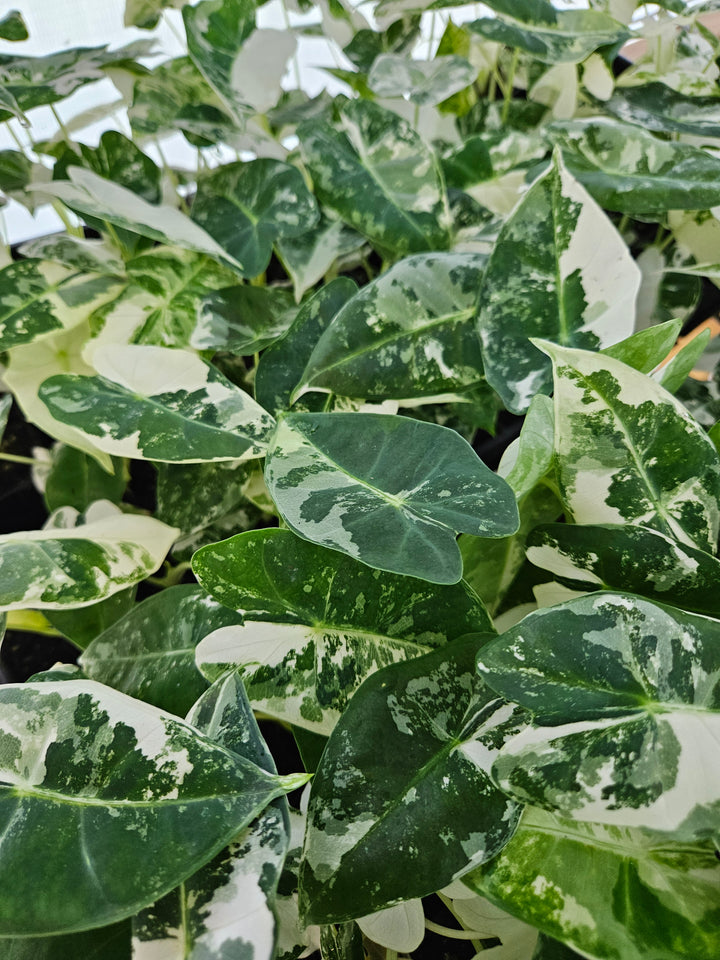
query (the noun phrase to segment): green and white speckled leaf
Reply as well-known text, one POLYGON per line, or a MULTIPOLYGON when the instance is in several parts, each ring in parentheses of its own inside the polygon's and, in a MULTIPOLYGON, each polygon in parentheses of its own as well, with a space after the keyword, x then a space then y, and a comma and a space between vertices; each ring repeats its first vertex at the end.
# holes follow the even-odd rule
POLYGON ((174 245, 207 255, 242 272, 239 264, 200 226, 173 206, 149 203, 135 193, 98 175, 92 170, 71 166, 68 170, 69 180, 43 184, 39 188, 42 192, 56 197, 74 210, 168 245, 174 245))
POLYGON ((338 259, 353 254, 359 254, 365 242, 365 238, 340 220, 332 220, 321 213, 320 220, 312 229, 296 237, 286 237, 278 239, 275 245, 276 251, 287 273, 292 280, 296 302, 299 302, 304 293, 312 287, 326 275, 338 259))
POLYGON ((2 936, 62 933, 111 923, 130 915, 176 886, 216 854, 274 798, 296 785, 297 778, 279 778, 218 745, 181 720, 93 681, 70 681, 4 686, 0 691, 0 723, 4 745, 0 776, 0 811, 4 840, 0 854, 0 869, 14 880, 4 893, 0 925, 2 936))
POLYGON ((556 465, 561 497, 577 523, 634 523, 652 527, 680 542, 714 552, 718 537, 720 486, 720 459, 710 439, 682 405, 652 379, 610 357, 543 343, 541 348, 553 358, 555 371, 556 465))
POLYGON ((144 579, 160 566, 177 534, 176 529, 150 517, 123 513, 108 504, 103 508, 103 515, 92 517, 80 525, 19 532, 0 536, 0 610, 83 607, 108 597, 144 579))
POLYGON ((204 229, 240 267, 243 277, 254 277, 264 271, 270 261, 273 243, 280 238, 300 236, 315 224, 319 216, 314 198, 306 186, 302 173, 295 167, 267 157, 246 162, 241 161, 223 166, 198 179, 197 192, 192 205, 192 220, 204 229))
POLYGON ((202 254, 176 247, 159 247, 134 257, 126 265, 128 284, 115 299, 106 304, 92 316, 95 330, 102 324, 99 342, 133 343, 171 347, 186 347, 190 342, 206 297, 220 288, 228 287, 237 283, 237 274, 202 254))
POLYGON ((125 271, 125 266, 117 250, 102 240, 76 237, 66 234, 52 234, 45 237, 41 237, 22 244, 20 251, 24 257, 56 262, 83 273, 99 273, 122 276, 125 271))
POLYGON ((411 126, 394 113, 366 100, 354 100, 345 104, 341 110, 339 127, 315 118, 300 124, 297 130, 303 159, 310 172, 319 201, 336 211, 343 220, 362 234, 381 251, 398 257, 423 251, 447 249, 450 243, 451 220, 438 159, 411 126))
POLYGON ((623 524, 601 525, 552 524, 538 526, 529 537, 527 555, 531 562, 563 579, 581 582, 593 590, 602 589, 624 590, 702 614, 720 618, 720 561, 708 553, 683 544, 654 530, 640 526, 623 524))
POLYGON ((480 652, 477 665, 486 682, 498 693, 533 710, 536 724, 505 745, 492 770, 500 787, 521 802, 529 802, 576 819, 674 832, 685 839, 712 835, 720 809, 720 776, 712 760, 720 737, 720 621, 654 603, 630 594, 597 593, 532 613, 480 652))
POLYGON ((195 665, 195 649, 200 640, 217 628, 242 621, 242 617, 212 600, 199 586, 186 584, 168 588, 133 606, 129 612, 94 639, 81 656, 80 662, 86 676, 176 715, 183 716, 208 686, 195 665))
POLYGON ((384 98, 404 97, 414 103, 435 105, 471 85, 477 77, 478 71, 465 57, 452 55, 438 56, 431 60, 414 60, 400 54, 382 53, 374 60, 367 79, 368 87, 378 96, 384 98))
POLYGON ((232 384, 215 369, 192 353, 160 347, 135 345, 99 347, 93 355, 93 363, 100 376, 57 375, 44 382, 38 393, 55 418, 84 432, 101 449, 113 455, 167 462, 193 462, 248 459, 263 456, 274 421, 250 396, 232 384))
POLYGON ((419 254, 404 259, 358 292, 337 314, 319 339, 310 357, 295 397, 307 389, 372 400, 394 399, 409 400, 458 394, 484 381, 481 350, 473 319, 485 256, 472 254, 419 254))
MULTIPOLYGON (((181 955, 187 960, 210 960, 223 957, 247 960, 273 960, 275 919, 271 907, 289 841, 289 821, 286 800, 279 798, 257 817, 225 850, 177 889, 133 918, 133 960, 156 960, 160 956, 172 957, 181 955)), ((188 721, 214 741, 271 773, 275 773, 275 766, 259 731, 239 678, 232 674, 220 680, 200 698, 188 715, 188 721)))
POLYGON ((563 345, 590 348, 603 347, 629 336, 633 331, 635 302, 642 276, 620 234, 589 194, 567 171, 558 152, 548 172, 533 183, 503 227, 487 263, 478 300, 478 323, 487 377, 512 413, 524 413, 534 394, 550 392, 552 383, 551 364, 527 338, 541 336, 563 345))
POLYGON ((419 655, 466 633, 492 631, 491 621, 481 601, 467 585, 437 586, 412 578, 380 573, 351 558, 297 538, 290 531, 271 529, 246 533, 200 550, 193 557, 193 569, 203 588, 228 607, 243 613, 245 626, 220 630, 205 639, 197 649, 197 665, 211 681, 233 667, 242 676, 254 707, 313 731, 328 734, 354 691, 370 673, 387 664, 419 655))
POLYGON ((255 17, 256 7, 253 0, 204 0, 194 6, 187 5, 183 7, 182 12, 187 38, 188 53, 197 67, 221 98, 227 108, 241 125, 254 110, 240 100, 234 82, 234 69, 245 41, 255 28, 255 17))
POLYGON ((194 327, 190 339, 190 345, 199 350, 224 350, 242 357, 259 353, 282 336, 294 320, 298 309, 290 292, 283 288, 271 286, 258 287, 245 284, 228 287, 208 292, 197 308, 194 327))
POLYGON ((82 932, 57 936, 3 938, 3 952, 4 960, 76 960, 81 957, 85 960, 131 960, 131 921, 121 921, 116 924, 82 932))
POLYGON ((557 10, 554 22, 548 22, 543 19, 522 18, 522 11, 510 7, 503 13, 512 13, 517 19, 484 18, 467 24, 468 28, 488 40, 518 49, 545 63, 576 63, 583 60, 600 47, 622 43, 630 37, 628 30, 608 15, 595 10, 557 10))
POLYGON ((495 860, 463 878, 464 882, 510 912, 594 960, 620 957, 624 960, 712 960, 720 954, 718 896, 720 892, 720 868, 712 844, 676 844, 645 831, 561 820, 537 808, 528 808, 513 838, 495 860))
POLYGON ((604 208, 652 219, 675 209, 706 209, 720 204, 720 160, 707 151, 691 145, 659 139, 641 127, 606 118, 592 118, 553 123, 547 131, 561 148, 564 160, 569 170, 604 208))
POLYGON ((603 101, 602 109, 620 120, 635 124, 644 129, 659 132, 683 133, 701 137, 720 138, 720 101, 717 97, 703 96, 688 96, 661 82, 652 82, 644 85, 616 88, 610 98, 603 101))
POLYGON ((303 373, 317 342, 338 312, 357 293, 357 285, 348 277, 339 277, 322 287, 300 307, 293 323, 284 336, 269 347, 260 358, 255 380, 255 396, 259 403, 276 415, 290 408, 292 395, 301 382, 303 373))
POLYGON ((462 561, 454 536, 459 531, 487 537, 507 536, 518 530, 519 520, 514 494, 508 484, 486 467, 465 440, 449 428, 408 418, 366 413, 290 414, 280 420, 268 450, 265 472, 266 483, 284 521, 299 536, 344 553, 376 568, 439 583, 456 583, 462 577, 462 561))
POLYGON ((475 676, 474 659, 482 640, 475 635, 408 662, 391 666, 369 678, 351 701, 330 738, 313 781, 300 880, 300 912, 311 922, 336 922, 371 913, 397 902, 429 894, 469 868, 496 855, 512 835, 520 809, 493 784, 488 771, 501 744, 521 727, 526 712, 499 699, 475 676))

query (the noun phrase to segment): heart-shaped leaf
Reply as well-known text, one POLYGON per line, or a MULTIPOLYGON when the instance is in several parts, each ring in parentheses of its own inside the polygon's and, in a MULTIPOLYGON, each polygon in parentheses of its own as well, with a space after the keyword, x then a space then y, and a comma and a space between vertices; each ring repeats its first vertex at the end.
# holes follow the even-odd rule
POLYGON ((481 536, 504 536, 517 531, 519 520, 515 498, 510 487, 483 464, 466 441, 453 430, 422 421, 379 414, 290 414, 279 421, 268 452, 265 478, 274 501, 289 527, 301 537, 350 555, 373 567, 439 583, 456 583, 462 576, 462 563, 454 532, 461 531, 481 536))
POLYGON ((414 60, 398 54, 384 53, 375 58, 369 73, 367 83, 371 90, 380 97, 386 98, 405 97, 414 103, 435 105, 472 84, 477 76, 478 70, 465 58, 453 55, 437 56, 431 60, 414 60))

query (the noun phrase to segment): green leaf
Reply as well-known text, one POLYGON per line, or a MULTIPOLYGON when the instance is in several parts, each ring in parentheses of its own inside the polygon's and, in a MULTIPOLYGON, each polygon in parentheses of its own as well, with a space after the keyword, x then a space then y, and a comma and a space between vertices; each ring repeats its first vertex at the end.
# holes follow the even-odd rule
POLYGON ((535 59, 550 64, 583 61, 598 48, 613 45, 621 45, 632 36, 625 27, 606 14, 593 10, 557 10, 553 22, 548 22, 545 14, 548 4, 543 4, 542 17, 533 17, 530 9, 516 11, 513 3, 502 12, 509 16, 507 20, 483 18, 469 23, 468 28, 488 40, 518 49, 530 54, 535 59))
POLYGON ((419 105, 436 105, 472 84, 476 78, 478 71, 467 59, 459 56, 437 56, 431 60, 414 60, 402 55, 383 52, 374 61, 368 75, 368 86, 378 97, 389 98, 403 97, 419 105))
POLYGON ((255 379, 255 396, 262 406, 278 415, 290 407, 292 395, 301 382, 302 376, 316 344, 340 309, 353 297, 358 287, 350 278, 340 277, 323 286, 300 307, 293 323, 284 336, 271 345, 261 356, 255 379))
POLYGON ((241 617, 212 600, 197 585, 179 585, 164 590, 135 605, 127 614, 94 639, 81 656, 80 662, 88 678, 98 681, 176 715, 183 716, 208 686, 195 666, 195 648, 202 639, 217 628, 242 622, 241 617))
POLYGON ((600 352, 617 360, 643 373, 649 373, 663 361, 675 344, 682 327, 682 320, 678 318, 640 330, 624 340, 606 347, 600 352))
POLYGON ((479 598, 464 584, 437 587, 412 578, 380 573, 352 559, 301 540, 286 530, 252 531, 199 550, 193 558, 193 569, 203 588, 225 605, 243 613, 245 626, 217 631, 202 642, 197 651, 198 666, 211 681, 232 667, 240 672, 255 708, 280 717, 299 727, 328 734, 353 693, 371 672, 392 662, 416 656, 466 633, 492 630, 491 621, 479 598))
POLYGON ((555 370, 555 401, 557 473, 562 499, 577 523, 640 523, 684 543, 714 552, 718 537, 720 486, 720 461, 712 442, 684 407, 650 378, 609 357, 544 343, 542 347, 553 359, 555 370))
MULTIPOLYGON (((160 954, 173 955, 179 951, 190 957, 245 957, 249 960, 271 960, 274 956, 274 934, 275 920, 271 907, 288 846, 290 828, 286 801, 280 797, 264 811, 225 849, 180 887, 133 918, 133 960, 150 960, 160 954)), ((239 679, 232 675, 221 680, 203 695, 188 715, 188 721, 218 744, 271 773, 275 773, 275 766, 260 733, 239 679)))
POLYGON ((330 738, 313 781, 300 880, 300 911, 309 922, 336 922, 371 913, 400 900, 427 895, 475 865, 497 855, 514 831, 520 809, 495 787, 487 771, 502 741, 521 727, 525 712, 500 700, 474 675, 474 658, 482 640, 468 636, 446 648, 408 662, 390 666, 369 678, 351 701, 330 738))
POLYGON ((4 745, 0 776, 0 814, 6 839, 0 854, 0 869, 14 880, 4 893, 0 931, 4 937, 69 932, 119 921, 176 886, 219 851, 274 798, 291 786, 287 779, 275 777, 198 733, 191 726, 161 711, 91 681, 64 681, 56 683, 9 685, 0 688, 0 721, 4 745))
POLYGON ((712 336, 711 329, 706 329, 686 343, 661 371, 659 378, 662 387, 671 393, 676 393, 688 377, 709 344, 712 336))
POLYGON ((107 598, 80 608, 62 609, 44 609, 43 614, 47 620, 76 646, 84 650, 94 638, 127 613, 135 604, 137 587, 133 586, 120 591, 107 598))
POLYGON ((464 878, 464 882, 517 916, 594 960, 620 956, 624 960, 714 960, 720 949, 718 895, 720 868, 711 844, 674 844, 644 831, 561 820, 539 809, 527 809, 513 838, 495 860, 464 878))
POLYGON ((411 126, 394 113, 368 101, 355 100, 346 103, 340 112, 340 127, 315 119, 304 122, 297 129, 303 159, 311 175, 319 201, 336 211, 343 220, 362 234, 382 252, 386 251, 397 257, 428 250, 448 249, 450 241, 450 217, 438 160, 411 126))
POLYGON ((330 219, 321 213, 318 223, 310 230, 296 237, 286 237, 278 239, 275 245, 277 253, 287 273, 293 281, 295 298, 298 303, 303 295, 329 272, 337 260, 341 260, 349 255, 358 254, 365 243, 364 236, 350 228, 340 220, 330 219))
POLYGON ((61 507, 70 506, 82 512, 95 500, 108 500, 114 503, 119 503, 126 489, 129 478, 127 463, 117 458, 113 458, 113 473, 107 473, 92 457, 77 449, 63 444, 53 451, 51 467, 46 479, 44 493, 47 506, 51 512, 61 507))
POLYGON ((554 413, 552 401, 543 395, 537 395, 532 399, 518 439, 505 450, 499 467, 498 472, 511 486, 519 500, 527 496, 548 473, 552 465, 554 449, 554 413))
POLYGON ((644 129, 659 132, 679 132, 701 137, 720 138, 720 100, 713 96, 687 96, 660 82, 652 82, 644 85, 616 88, 610 98, 602 102, 602 110, 621 120, 634 124, 644 129))
POLYGON ((68 172, 69 179, 41 185, 42 192, 56 197, 69 207, 83 214, 103 220, 123 229, 158 241, 163 244, 180 246, 186 249, 206 254, 221 263, 240 270, 240 266, 230 256, 208 233, 177 209, 167 205, 149 203, 130 190, 103 178, 93 171, 80 167, 69 167, 68 172))
POLYGON ((709 765, 720 731, 720 621, 657 604, 629 594, 600 593, 578 598, 532 613, 480 652, 477 665, 486 682, 498 693, 533 710, 536 725, 506 743, 492 769, 499 787, 522 802, 529 802, 575 819, 673 832, 680 838, 709 836, 716 829, 720 798, 720 779, 709 765))
POLYGON ((16 10, 10 10, 0 21, 0 39, 15 42, 25 40, 29 36, 26 25, 20 12, 16 10))
POLYGON ((290 291, 277 287, 256 287, 248 285, 236 285, 208 292, 197 307, 195 327, 190 338, 191 345, 198 350, 223 350, 246 356, 259 353, 282 336, 294 320, 298 310, 290 291))
POLYGON ((481 351, 473 320, 475 302, 485 259, 481 254, 420 254, 404 259, 361 290, 341 308, 315 345, 295 394, 314 389, 369 400, 396 399, 401 401, 460 394, 484 381, 481 351))
POLYGON ((131 926, 129 921, 123 921, 112 925, 78 933, 58 936, 4 938, 3 945, 4 960, 76 960, 81 957, 85 960, 131 960, 131 926))
POLYGON ((264 455, 267 439, 274 421, 251 397, 232 384, 215 369, 188 352, 151 346, 110 346, 97 348, 92 360, 100 376, 58 375, 45 381, 40 388, 40 397, 55 418, 83 431, 101 449, 114 455, 168 462, 196 462, 222 460, 247 459, 264 455))
POLYGON ((264 271, 270 261, 273 242, 284 237, 298 237, 314 225, 319 217, 315 200, 305 184, 302 174, 297 168, 273 159, 263 158, 250 161, 228 164, 198 179, 197 191, 192 207, 192 220, 207 231, 239 266, 243 277, 254 277, 264 271))
POLYGON ((532 956, 532 960, 582 960, 581 956, 566 945, 545 935, 540 934, 535 951, 532 956))
POLYGON ((255 28, 255 3, 251 0, 203 0, 194 6, 187 5, 183 7, 182 12, 187 38, 188 53, 198 68, 219 95, 236 120, 242 122, 253 111, 249 106, 239 101, 234 82, 234 68, 245 41, 255 28))
POLYGON ((707 151, 687 144, 662 140, 640 127, 605 118, 593 118, 549 125, 548 132, 560 147, 568 169, 604 208, 655 220, 670 210, 706 209, 720 204, 720 160, 707 151))
POLYGON ((177 530, 147 516, 124 514, 112 507, 113 513, 105 509, 102 516, 94 516, 77 526, 27 531, 0 536, 0 563, 4 569, 0 593, 0 610, 43 608, 83 607, 105 598, 145 578, 159 567, 177 534, 177 530))
POLYGON ((563 345, 592 348, 606 345, 632 334, 635 300, 640 284, 640 273, 619 233, 587 192, 566 170, 559 154, 555 154, 551 168, 531 186, 502 228, 488 261, 478 299, 478 323, 487 378, 512 413, 524 413, 534 394, 551 392, 551 365, 529 341, 529 337, 542 336, 563 345))
POLYGON ((124 21, 124 27, 130 27, 134 26, 144 29, 155 29, 164 9, 180 9, 184 4, 186 0, 125 0, 124 21))
POLYGON ((538 526, 529 537, 527 556, 532 563, 562 578, 581 582, 593 589, 621 589, 688 610, 720 618, 720 598, 717 587, 720 582, 720 561, 707 553, 683 544, 655 530, 626 524, 584 525, 550 523, 538 526))
POLYGON ((456 583, 462 576, 462 561, 455 539, 456 530, 482 536, 504 536, 517 531, 519 520, 514 495, 505 482, 487 469, 466 441, 450 429, 408 418, 377 414, 290 414, 280 420, 267 453, 265 481, 286 524, 301 537, 341 551, 376 568, 441 583, 456 583))

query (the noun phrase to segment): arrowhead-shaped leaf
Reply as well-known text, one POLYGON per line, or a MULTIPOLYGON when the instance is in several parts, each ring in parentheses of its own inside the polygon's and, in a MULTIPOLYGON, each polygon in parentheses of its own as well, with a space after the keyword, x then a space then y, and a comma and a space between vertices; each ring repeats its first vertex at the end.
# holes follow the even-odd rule
POLYGON ((250 396, 232 384, 216 370, 191 353, 158 346, 100 346, 93 355, 93 362, 100 376, 57 375, 44 382, 40 388, 40 396, 54 417, 83 431, 101 449, 114 455, 168 462, 195 462, 252 458, 262 456, 274 421, 250 396))
POLYGON ((720 801, 720 778, 712 761, 720 731, 720 621, 656 604, 632 595, 598 593, 535 612, 479 652, 478 666, 484 678, 496 692, 533 710, 537 725, 506 744, 492 771, 499 785, 512 796, 581 820, 680 832, 682 836, 708 836, 716 828, 720 801))
POLYGON ((269 449, 266 464, 266 482, 280 513, 293 531, 304 538, 350 555, 373 567, 439 583, 456 583, 462 576, 462 563, 454 532, 461 531, 481 536, 504 536, 516 531, 520 522, 512 489, 484 465, 469 445, 454 431, 431 423, 380 414, 331 414, 290 414, 280 420, 269 449))
POLYGON ((552 382, 551 365, 527 338, 540 336, 562 345, 588 348, 603 347, 631 335, 641 275, 618 231, 588 193, 568 172, 557 152, 548 171, 532 185, 502 228, 486 267, 478 299, 478 323, 487 377, 511 411, 522 414, 535 394, 550 391, 552 382))
POLYGON ((350 703, 329 740, 313 782, 301 874, 301 910, 310 922, 337 922, 376 911, 398 901, 423 896, 445 885, 471 865, 491 858, 503 847, 515 829, 519 808, 495 787, 487 773, 499 745, 521 726, 525 712, 496 698, 474 675, 474 657, 481 642, 478 637, 469 637, 418 659, 386 668, 368 679, 350 703))

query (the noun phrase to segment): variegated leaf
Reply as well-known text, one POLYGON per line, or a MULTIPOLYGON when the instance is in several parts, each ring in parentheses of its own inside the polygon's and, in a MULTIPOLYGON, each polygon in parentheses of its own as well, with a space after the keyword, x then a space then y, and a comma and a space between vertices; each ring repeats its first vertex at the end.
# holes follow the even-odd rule
POLYGON ((318 389, 336 394, 373 400, 386 399, 411 400, 457 394, 484 382, 481 350, 473 320, 475 302, 485 260, 480 254, 419 254, 404 259, 361 290, 340 310, 318 340, 294 395, 298 396, 306 389, 318 389))
POLYGON ((3 936, 62 933, 111 923, 130 915, 177 885, 218 852, 274 798, 297 784, 297 778, 278 778, 208 739, 179 719, 94 682, 67 680, 55 683, 7 685, 0 689, 0 721, 4 745, 0 776, 0 813, 5 841, 0 852, 2 875, 14 877, 4 894, 0 930, 3 936), (42 882, 29 864, 41 864, 42 882))
POLYGON ((654 381, 613 358, 543 343, 541 348, 552 357, 555 370, 555 400, 557 475, 562 498, 577 523, 633 523, 649 526, 685 544, 715 551, 720 515, 720 460, 710 439, 682 405, 654 381))
MULTIPOLYGON (((488 40, 522 50, 536 59, 546 63, 580 62, 600 47, 621 43, 630 37, 629 30, 606 14, 595 10, 558 10, 552 20, 534 18, 528 10, 518 9, 517 4, 505 5, 503 12, 508 19, 485 18, 471 22, 467 27, 488 40)), ((498 4, 491 3, 492 8, 498 9, 498 4)))
POLYGON ((243 277, 254 277, 264 271, 270 261, 273 243, 280 238, 300 236, 315 224, 319 215, 315 201, 298 169, 277 160, 262 158, 251 161, 227 164, 198 179, 197 191, 192 207, 192 219, 218 242, 232 260, 238 263, 243 277))
POLYGON ((712 760, 720 733, 720 622, 625 594, 597 593, 530 614, 479 653, 478 666, 487 683, 500 694, 533 710, 536 724, 505 745, 492 770, 501 788, 516 798, 579 820, 671 831, 681 838, 711 836, 720 810, 720 777, 712 760))
POLYGON ((476 78, 478 71, 467 59, 456 55, 437 56, 430 60, 415 60, 399 54, 383 53, 374 60, 367 79, 368 86, 377 96, 385 98, 403 97, 414 103, 436 105, 472 84, 476 78))
POLYGON ((403 900, 424 896, 499 852, 513 833, 520 809, 494 786, 487 772, 501 743, 521 727, 525 712, 497 698, 474 674, 474 657, 483 640, 474 635, 415 660, 391 666, 369 678, 349 704, 327 744, 312 786, 300 882, 301 913, 311 922, 334 923, 370 913, 403 900))
POLYGON ((487 378, 513 413, 524 413, 535 393, 550 393, 552 378, 550 363, 528 339, 538 335, 564 345, 589 348, 604 347, 633 333, 635 299, 640 285, 640 273, 619 233, 584 188, 569 174, 556 151, 551 168, 532 185, 502 229, 488 261, 478 299, 478 323, 487 378))
POLYGON ((456 583, 462 576, 462 558, 454 538, 457 531, 498 538, 515 532, 520 522, 512 489, 484 465, 466 441, 453 430, 422 421, 380 414, 289 414, 280 420, 268 450, 265 473, 267 485, 282 517, 297 535, 344 553, 376 568, 440 583, 456 583))
POLYGON ((612 956, 631 960, 714 960, 720 950, 717 902, 720 891, 720 867, 711 844, 675 844, 646 831, 561 820, 541 810, 528 807, 515 834, 496 859, 464 878, 464 882, 517 916, 594 960, 605 960, 612 956))
POLYGON ((80 608, 44 608, 43 616, 79 649, 85 649, 94 638, 127 613, 134 605, 136 601, 137 586, 134 585, 104 599, 80 608))
POLYGON ((250 396, 232 384, 216 370, 191 353, 157 346, 102 346, 93 353, 93 363, 100 376, 57 375, 41 384, 39 395, 55 418, 82 431, 102 450, 115 455, 166 462, 195 462, 246 459, 263 456, 274 421, 250 396))
POLYGON ((255 380, 255 395, 259 403, 276 415, 290 408, 293 394, 301 382, 303 373, 317 342, 338 312, 356 294, 357 286, 350 278, 338 277, 322 287, 300 307, 293 323, 284 336, 269 347, 260 358, 255 380))
POLYGON ((288 275, 292 279, 296 303, 300 301, 305 292, 311 288, 327 274, 338 260, 343 260, 351 255, 358 255, 365 243, 364 237, 341 221, 336 219, 331 219, 321 213, 319 222, 310 230, 298 236, 281 238, 276 241, 275 249, 288 275))
POLYGON ((174 714, 183 716, 208 685, 195 666, 195 648, 202 639, 217 628, 242 621, 242 617, 215 602, 199 586, 186 584, 170 587, 133 606, 129 612, 93 640, 79 660, 86 676, 174 714))
POLYGON ((254 111, 240 100, 239 93, 234 84, 234 70, 244 43, 255 28, 255 3, 251 0, 204 0, 194 6, 186 5, 181 9, 187 37, 188 53, 197 67, 221 98, 226 107, 240 124, 254 111))
POLYGON ((673 347, 679 335, 683 324, 681 319, 677 318, 640 330, 623 340, 604 348, 601 352, 643 373, 649 373, 665 359, 673 347))
POLYGON ((276 341, 285 333, 296 317, 297 309, 292 296, 288 290, 273 286, 257 287, 244 284, 209 291, 197 307, 194 328, 190 337, 190 345, 199 350, 224 350, 243 357, 258 353, 276 341))
MULTIPOLYGON (((0 537, 0 610, 83 607, 110 596, 144 579, 159 567, 177 534, 177 530, 147 516, 124 514, 110 504, 105 504, 101 513, 76 526, 57 527, 7 534, 0 537)), ((74 520, 77 511, 70 511, 74 520)))
POLYGON ((549 133, 562 150, 564 160, 569 170, 604 208, 651 219, 662 216, 669 210, 706 209, 720 204, 720 160, 707 151, 688 144, 660 139, 641 127, 606 118, 593 118, 554 123, 549 128, 549 133))
POLYGON ((491 622, 479 598, 466 585, 436 586, 411 578, 378 572, 348 557, 301 540, 286 530, 263 530, 242 534, 223 543, 210 545, 194 554, 193 569, 202 586, 225 605, 244 614, 245 626, 220 630, 207 637, 197 649, 198 667, 212 681, 228 669, 235 668, 242 677, 255 707, 306 729, 328 734, 355 690, 371 672, 390 663, 416 656, 466 633, 492 630, 491 622))
POLYGON ((163 10, 169 8, 174 9, 181 8, 185 0, 125 0, 124 19, 124 27, 134 26, 144 29, 154 29, 157 25, 163 10))
POLYGON ((715 96, 691 96, 684 94, 661 82, 652 82, 642 85, 616 88, 610 98, 605 100, 602 105, 603 110, 619 119, 636 125, 646 130, 661 132, 683 133, 701 137, 720 138, 720 104, 715 96))
POLYGON ((52 234, 26 242, 20 246, 20 253, 26 258, 54 261, 81 273, 98 273, 122 276, 125 271, 125 266, 117 251, 103 240, 74 237, 68 234, 52 234))
POLYGON ((243 273, 241 266, 200 226, 176 208, 168 205, 149 203, 133 192, 98 175, 93 170, 71 166, 68 170, 69 180, 40 185, 42 192, 56 197, 68 206, 79 212, 168 245, 175 245, 204 254, 243 273))
MULTIPOLYGON (((133 960, 156 960, 159 954, 170 956, 179 950, 187 960, 199 960, 223 957, 242 957, 246 960, 273 960, 276 922, 271 908, 289 842, 289 821, 286 801, 281 797, 263 811, 232 843, 176 890, 143 911, 133 919, 133 960)), ((188 715, 188 721, 214 741, 271 773, 275 773, 275 766, 259 731, 239 678, 233 675, 219 681, 200 698, 188 715)))
POLYGON ((366 100, 354 100, 345 104, 340 113, 340 127, 315 119, 300 124, 297 131, 304 160, 312 177, 319 201, 337 211, 343 220, 362 234, 379 250, 398 256, 429 250, 447 249, 449 245, 451 221, 438 160, 409 124, 392 112, 366 100))
POLYGON ((607 589, 624 590, 720 619, 720 561, 707 553, 681 543, 657 531, 642 526, 625 524, 591 525, 559 524, 551 523, 536 527, 529 537, 527 555, 531 562, 563 579, 579 581, 592 590, 607 589))

